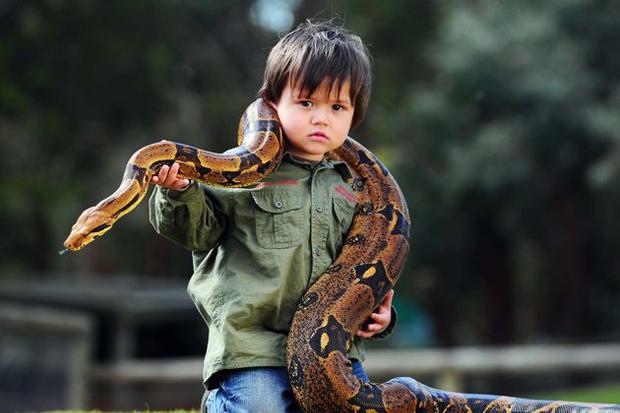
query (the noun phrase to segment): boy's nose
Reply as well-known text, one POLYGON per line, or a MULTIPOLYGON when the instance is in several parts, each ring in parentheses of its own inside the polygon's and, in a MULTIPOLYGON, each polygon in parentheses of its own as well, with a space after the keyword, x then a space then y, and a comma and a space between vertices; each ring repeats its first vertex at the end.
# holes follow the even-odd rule
POLYGON ((313 113, 312 118, 312 124, 317 125, 326 125, 328 121, 327 120, 327 115, 325 110, 320 109, 316 109, 313 113))

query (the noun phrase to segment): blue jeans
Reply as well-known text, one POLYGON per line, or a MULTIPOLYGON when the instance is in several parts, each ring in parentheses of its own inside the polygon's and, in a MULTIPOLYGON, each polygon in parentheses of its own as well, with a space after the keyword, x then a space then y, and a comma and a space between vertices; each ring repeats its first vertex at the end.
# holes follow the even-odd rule
MULTIPOLYGON (((205 402, 202 407, 209 413, 302 413, 294 397, 285 367, 263 367, 261 368, 249 368, 226 371, 219 383, 219 387, 209 392, 205 402)), ((354 361, 352 365, 354 374, 364 381, 370 381, 360 362, 354 361)))

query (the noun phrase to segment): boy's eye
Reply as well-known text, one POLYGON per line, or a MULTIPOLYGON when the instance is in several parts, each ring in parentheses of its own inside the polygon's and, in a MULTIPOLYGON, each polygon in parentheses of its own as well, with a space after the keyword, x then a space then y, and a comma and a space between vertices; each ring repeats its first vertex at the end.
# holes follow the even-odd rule
POLYGON ((300 101, 300 104, 304 107, 310 107, 312 106, 312 102, 308 100, 302 100, 304 101, 300 101))
POLYGON ((340 111, 345 109, 344 106, 343 106, 339 104, 334 104, 332 107, 332 109, 336 111, 340 111))

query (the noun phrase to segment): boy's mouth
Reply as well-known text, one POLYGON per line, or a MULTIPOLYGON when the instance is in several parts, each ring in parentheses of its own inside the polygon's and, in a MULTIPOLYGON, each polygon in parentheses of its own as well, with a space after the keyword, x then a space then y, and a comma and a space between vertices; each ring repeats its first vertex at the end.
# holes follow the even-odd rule
POLYGON ((328 139, 327 135, 322 132, 313 132, 310 136, 311 138, 319 140, 328 140, 328 139))

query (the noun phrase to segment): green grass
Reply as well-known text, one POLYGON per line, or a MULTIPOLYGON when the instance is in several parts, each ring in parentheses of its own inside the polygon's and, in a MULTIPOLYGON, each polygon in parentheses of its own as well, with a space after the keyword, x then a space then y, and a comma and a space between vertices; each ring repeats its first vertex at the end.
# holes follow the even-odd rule
MULTIPOLYGON (((560 400, 581 402, 602 403, 620 404, 620 383, 618 384, 613 384, 579 388, 537 393, 525 396, 529 398, 551 400, 560 400)), ((181 410, 159 411, 152 410, 138 411, 136 410, 128 413, 199 413, 195 410, 181 410)), ((55 411, 45 413, 104 413, 100 411, 55 411)))
POLYGON ((546 392, 542 392, 531 395, 532 398, 552 400, 562 400, 584 402, 620 404, 620 384, 610 384, 604 385, 546 392))

